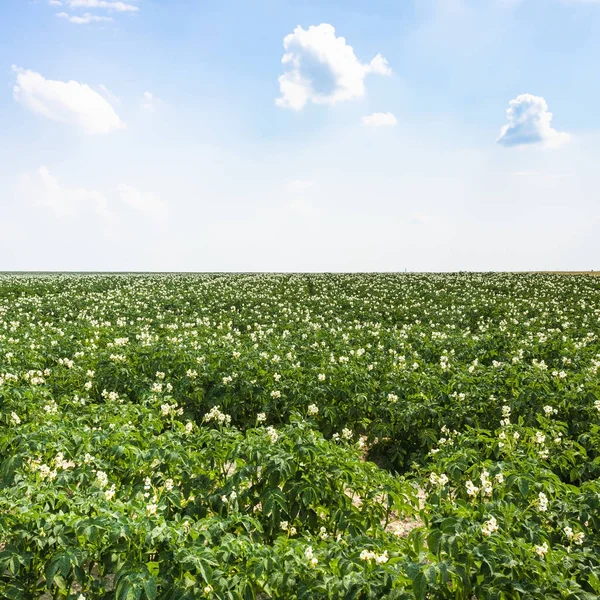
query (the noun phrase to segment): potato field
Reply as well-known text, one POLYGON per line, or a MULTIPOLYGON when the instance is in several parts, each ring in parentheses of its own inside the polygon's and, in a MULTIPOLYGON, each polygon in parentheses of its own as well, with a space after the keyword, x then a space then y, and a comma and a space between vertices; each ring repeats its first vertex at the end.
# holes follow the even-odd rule
POLYGON ((0 599, 226 600, 308 599, 597 599, 600 595, 600 277, 532 274, 358 274, 354 275, 224 274, 51 274, 0 274, 0 599))

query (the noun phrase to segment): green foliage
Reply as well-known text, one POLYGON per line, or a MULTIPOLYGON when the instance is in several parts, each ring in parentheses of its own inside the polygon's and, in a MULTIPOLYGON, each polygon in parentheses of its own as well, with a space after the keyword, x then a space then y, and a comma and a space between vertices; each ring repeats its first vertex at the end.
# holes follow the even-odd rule
POLYGON ((596 332, 600 309, 599 278, 514 275, 360 275, 80 275, 0 276, 0 597, 18 599, 322 599, 462 599, 597 598, 600 594, 600 345, 596 332))

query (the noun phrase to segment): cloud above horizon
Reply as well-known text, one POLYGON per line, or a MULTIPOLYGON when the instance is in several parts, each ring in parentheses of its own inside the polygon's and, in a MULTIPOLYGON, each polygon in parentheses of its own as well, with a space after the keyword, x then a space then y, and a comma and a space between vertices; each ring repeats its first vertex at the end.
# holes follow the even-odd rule
POLYGON ((108 201, 100 192, 79 187, 73 189, 63 185, 50 171, 46 166, 42 166, 34 173, 26 174, 21 177, 19 184, 19 195, 26 198, 32 199, 35 203, 46 207, 55 213, 62 216, 70 216, 85 208, 93 208, 97 213, 108 216, 108 201))
POLYGON ((85 13, 81 16, 75 15, 71 15, 65 12, 59 12, 56 16, 60 18, 65 19, 72 23, 76 24, 81 25, 89 24, 95 22, 109 22, 113 21, 112 17, 100 16, 89 13, 85 13))
POLYGON ((507 112, 508 123, 502 127, 497 143, 508 147, 531 144, 541 143, 548 147, 558 147, 570 139, 570 134, 557 131, 551 127, 552 113, 548 111, 548 106, 545 98, 526 93, 518 96, 510 102, 507 112))
POLYGON ((361 121, 364 125, 377 127, 384 126, 394 126, 397 124, 397 120, 395 116, 390 112, 384 113, 380 112, 376 112, 361 118, 361 121))
POLYGON ((158 197, 151 193, 144 193, 129 185, 119 184, 116 189, 121 201, 135 210, 145 213, 150 216, 156 218, 164 217, 167 211, 166 206, 158 197))
POLYGON ((361 63, 356 56, 352 47, 346 43, 345 38, 336 36, 335 29, 331 24, 323 23, 317 26, 311 25, 307 30, 298 25, 291 34, 286 35, 283 41, 285 52, 282 58, 284 72, 278 79, 281 96, 275 100, 278 106, 300 111, 307 103, 332 105, 338 102, 362 97, 365 92, 364 80, 368 74, 391 75, 391 70, 387 61, 381 54, 377 54, 369 63, 361 63))
POLYGON ((13 66, 13 70, 16 74, 16 82, 13 88, 13 96, 16 101, 34 113, 45 117, 53 121, 77 127, 88 135, 106 134, 123 129, 127 126, 119 117, 110 103, 100 94, 87 85, 73 80, 67 82, 46 79, 39 73, 13 66))
POLYGON ((116 12, 139 12, 139 7, 133 4, 120 1, 102 0, 63 0, 63 3, 71 8, 103 9, 116 12))

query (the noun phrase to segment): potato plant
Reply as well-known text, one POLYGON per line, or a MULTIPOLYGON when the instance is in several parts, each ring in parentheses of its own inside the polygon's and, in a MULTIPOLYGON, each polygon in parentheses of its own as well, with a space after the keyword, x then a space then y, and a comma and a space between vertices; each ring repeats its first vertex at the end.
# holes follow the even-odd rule
POLYGON ((600 594, 600 340, 600 278, 581 276, 488 274, 226 275, 7 275, 0 275, 0 597, 18 599, 196 599, 442 598, 455 599, 597 598, 600 594))

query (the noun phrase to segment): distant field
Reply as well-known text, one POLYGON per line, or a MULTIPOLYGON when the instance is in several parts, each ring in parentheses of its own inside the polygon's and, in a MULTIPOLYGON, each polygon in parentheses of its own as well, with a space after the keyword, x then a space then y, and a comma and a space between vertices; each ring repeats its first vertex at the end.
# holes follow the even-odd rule
POLYGON ((525 274, 462 274, 271 274, 75 274, 0 275, 0 598, 88 600, 192 600, 449 599, 598 599, 600 593, 600 278, 525 274))

